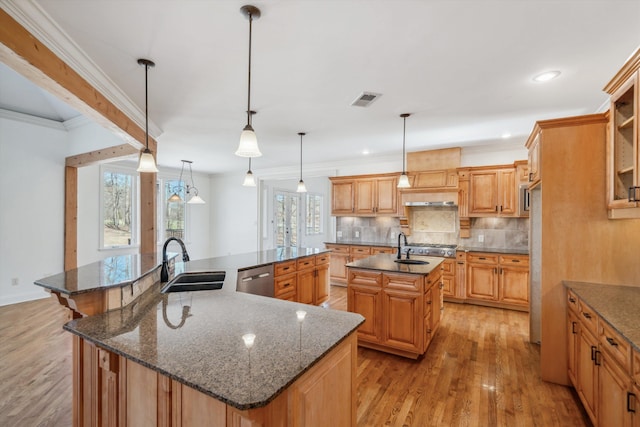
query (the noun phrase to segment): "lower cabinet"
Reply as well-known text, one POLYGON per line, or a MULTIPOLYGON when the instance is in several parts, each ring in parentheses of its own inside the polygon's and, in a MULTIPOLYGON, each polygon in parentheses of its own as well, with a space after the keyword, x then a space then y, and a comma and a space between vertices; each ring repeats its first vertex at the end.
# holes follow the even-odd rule
POLYGON ((441 265, 442 271, 442 279, 443 287, 442 291, 444 296, 451 297, 456 297, 455 287, 456 265, 456 261, 451 258, 446 258, 441 265))
POLYGON ((350 262, 378 254, 385 253, 391 254, 396 253, 396 249, 389 246, 373 246, 359 245, 337 244, 332 244, 326 243, 325 248, 331 250, 330 265, 330 283, 347 285, 347 269, 346 265, 350 262))
POLYGON ((612 327, 568 289, 567 293, 568 309, 567 321, 568 337, 568 375, 575 388, 582 403, 594 426, 601 427, 640 427, 640 378, 636 378, 632 369, 634 356, 640 358, 637 351, 632 350, 630 343, 616 332, 612 327))
POLYGON ((274 273, 274 293, 276 298, 299 302, 307 304, 319 305, 325 303, 329 298, 329 265, 330 255, 326 253, 324 254, 314 255, 275 264, 274 273))
POLYGON ((415 359, 425 352, 439 324, 442 304, 441 292, 442 282, 440 268, 426 276, 411 274, 388 273, 372 270, 349 268, 348 291, 348 310, 362 315, 367 320, 358 328, 358 341, 359 345, 415 359))
POLYGON ((357 342, 356 335, 352 334, 343 341, 264 407, 247 410, 240 410, 133 361, 98 347, 74 335, 73 361, 74 365, 73 414, 73 426, 161 426, 254 427, 274 425, 317 426, 356 426, 356 388, 357 342))

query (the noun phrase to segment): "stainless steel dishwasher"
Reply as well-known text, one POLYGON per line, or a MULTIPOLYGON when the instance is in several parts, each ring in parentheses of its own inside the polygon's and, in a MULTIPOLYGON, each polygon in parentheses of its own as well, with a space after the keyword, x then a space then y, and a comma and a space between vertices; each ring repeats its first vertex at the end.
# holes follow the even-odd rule
POLYGON ((274 289, 273 264, 270 265, 246 269, 238 271, 237 280, 237 291, 263 296, 274 297, 274 289))

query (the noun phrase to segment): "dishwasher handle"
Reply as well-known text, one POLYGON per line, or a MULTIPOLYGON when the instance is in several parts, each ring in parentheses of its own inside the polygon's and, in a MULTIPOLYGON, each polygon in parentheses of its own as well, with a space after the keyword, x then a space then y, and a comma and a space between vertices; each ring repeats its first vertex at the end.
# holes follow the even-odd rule
POLYGON ((242 282, 246 282, 254 280, 256 280, 268 277, 271 275, 269 272, 264 272, 266 273, 262 273, 255 275, 244 277, 240 278, 242 282))

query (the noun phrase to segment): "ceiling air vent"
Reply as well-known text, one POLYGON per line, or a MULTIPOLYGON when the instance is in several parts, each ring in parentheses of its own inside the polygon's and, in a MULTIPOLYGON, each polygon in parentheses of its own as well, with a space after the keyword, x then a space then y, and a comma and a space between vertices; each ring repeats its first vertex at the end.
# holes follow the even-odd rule
POLYGON ((351 104, 352 106, 367 107, 369 106, 383 94, 368 92, 362 92, 351 104))

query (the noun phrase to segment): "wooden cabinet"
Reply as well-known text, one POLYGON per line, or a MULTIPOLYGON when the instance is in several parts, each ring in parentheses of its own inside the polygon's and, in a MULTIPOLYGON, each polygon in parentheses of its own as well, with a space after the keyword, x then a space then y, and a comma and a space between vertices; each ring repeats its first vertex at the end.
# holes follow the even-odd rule
POLYGON ((415 359, 425 352, 438 327, 441 314, 442 300, 440 296, 441 282, 441 270, 434 271, 427 276, 384 272, 363 269, 349 268, 348 289, 348 310, 363 315, 366 320, 358 330, 359 345, 415 359))
POLYGON ((74 426, 166 426, 255 427, 269 425, 315 426, 319 425, 356 426, 356 361, 357 343, 355 334, 351 334, 301 376, 266 406, 254 409, 240 410, 133 361, 93 345, 74 335, 74 368, 78 377, 74 384, 74 426))
POLYGON ((329 278, 329 269, 330 255, 327 253, 304 257, 274 264, 274 293, 276 298, 304 303, 307 304, 319 305, 328 300, 330 287, 329 278))
POLYGON ((640 49, 638 49, 609 84, 605 87, 605 91, 610 95, 610 108, 607 159, 607 199, 610 218, 640 218, 640 153, 639 149, 640 117, 640 49))
POLYGON ((492 305, 526 311, 529 306, 529 257, 525 255, 514 255, 476 252, 469 252, 466 257, 466 295, 468 299, 492 303, 492 305))
POLYGON ((380 215, 397 216, 399 208, 398 203, 398 193, 397 184, 398 174, 380 174, 376 175, 365 175, 345 177, 331 177, 332 187, 332 205, 331 214, 337 216, 376 216, 380 215))
POLYGON ((611 426, 632 427, 640 423, 638 416, 638 384, 634 374, 634 354, 630 343, 587 305, 582 302, 572 291, 567 290, 567 304, 568 350, 569 348, 568 369, 569 376, 588 415, 595 426, 611 426))
POLYGON ((371 247, 367 246, 350 246, 349 252, 350 254, 350 262, 366 258, 371 256, 371 247))
POLYGON ((516 192, 515 167, 501 169, 474 170, 469 173, 469 217, 482 216, 514 216, 516 213, 516 192))
POLYGON ((528 176, 529 188, 534 187, 541 182, 540 157, 540 131, 531 134, 526 143, 526 147, 528 150, 528 176))
POLYGON ((411 180, 412 178, 412 190, 419 189, 427 189, 431 190, 436 189, 444 189, 449 190, 458 188, 458 175, 456 169, 444 169, 442 170, 428 170, 409 174, 411 180))
POLYGON ((455 259, 449 258, 445 259, 441 265, 442 273, 442 279, 443 287, 442 292, 444 296, 451 297, 455 297, 455 289, 456 267, 456 263, 455 259))
POLYGON ((350 262, 368 257, 376 254, 385 253, 392 254, 397 252, 393 247, 377 246, 349 245, 343 244, 325 244, 326 248, 331 250, 329 275, 330 275, 330 282, 334 284, 347 284, 347 271, 346 264, 350 262))

